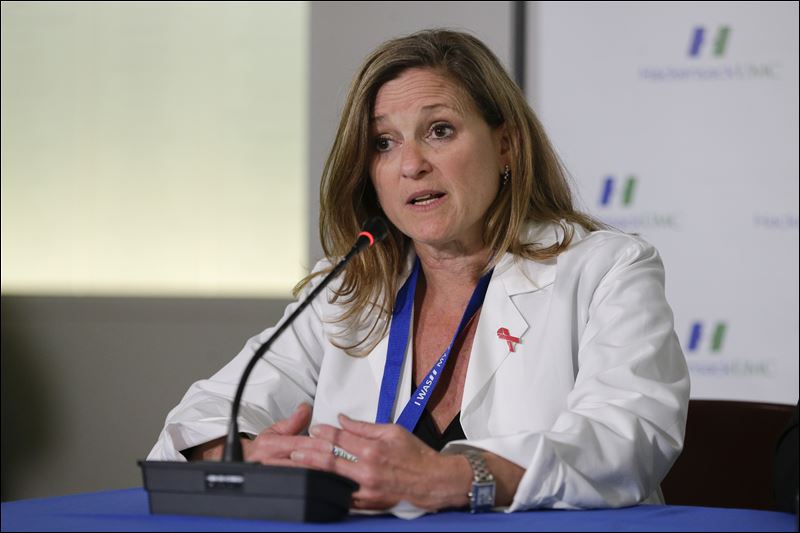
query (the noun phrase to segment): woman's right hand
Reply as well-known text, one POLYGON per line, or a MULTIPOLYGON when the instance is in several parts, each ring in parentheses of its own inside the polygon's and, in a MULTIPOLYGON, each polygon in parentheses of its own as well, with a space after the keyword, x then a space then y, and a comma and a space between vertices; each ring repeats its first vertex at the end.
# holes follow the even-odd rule
POLYGON ((316 440, 300 433, 307 433, 312 414, 312 407, 306 403, 301 403, 291 416, 273 424, 264 430, 253 440, 242 440, 245 462, 259 462, 263 464, 277 465, 296 466, 294 462, 289 459, 290 454, 296 449, 314 447, 312 441, 316 440))
MULTIPOLYGON (((289 458, 291 452, 298 449, 314 449, 325 445, 315 439, 301 434, 307 431, 311 420, 312 408, 308 403, 301 403, 290 417, 279 421, 268 427, 252 440, 242 438, 242 444, 245 462, 259 462, 264 464, 296 466, 289 458)), ((222 456, 224 444, 224 438, 220 438, 196 447, 189 453, 190 460, 219 461, 222 456)))

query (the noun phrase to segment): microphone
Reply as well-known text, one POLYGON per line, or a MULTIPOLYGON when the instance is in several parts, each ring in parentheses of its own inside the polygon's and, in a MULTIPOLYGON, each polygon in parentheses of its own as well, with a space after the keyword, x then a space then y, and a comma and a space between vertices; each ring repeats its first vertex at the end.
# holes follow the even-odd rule
POLYGON ((351 480, 333 473, 297 467, 274 466, 243 462, 243 452, 238 429, 238 414, 245 385, 254 367, 275 341, 310 303, 341 271, 357 254, 386 237, 388 230, 385 221, 380 217, 374 217, 366 222, 354 245, 347 254, 264 343, 260 345, 248 363, 240 379, 232 405, 228 431, 225 441, 222 460, 218 462, 139 461, 149 501, 150 512, 154 514, 191 514, 299 521, 331 521, 340 519, 348 513, 352 494, 359 486, 351 480))
POLYGON ((384 239, 388 233, 388 229, 383 218, 378 216, 370 219, 365 223, 364 228, 358 235, 356 243, 350 253, 345 258, 343 262, 348 262, 351 254, 356 254, 368 246, 370 247, 376 243, 384 239))

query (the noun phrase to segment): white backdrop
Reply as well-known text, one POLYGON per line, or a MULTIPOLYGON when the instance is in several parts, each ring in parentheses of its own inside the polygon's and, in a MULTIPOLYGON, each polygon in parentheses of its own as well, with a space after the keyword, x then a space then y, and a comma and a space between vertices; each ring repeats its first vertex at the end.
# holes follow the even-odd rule
POLYGON ((667 295, 675 312, 676 328, 692 373, 692 397, 796 403, 798 396, 798 3, 651 3, 647 2, 593 3, 540 2, 529 20, 528 94, 571 174, 585 209, 620 229, 641 234, 660 249, 667 272, 667 295))

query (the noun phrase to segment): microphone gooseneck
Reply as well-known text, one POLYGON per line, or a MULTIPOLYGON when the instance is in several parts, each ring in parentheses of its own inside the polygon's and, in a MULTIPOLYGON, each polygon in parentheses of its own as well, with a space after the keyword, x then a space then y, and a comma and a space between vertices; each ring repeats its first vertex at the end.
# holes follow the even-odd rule
POLYGON ((365 223, 363 230, 359 234, 357 241, 348 253, 280 326, 256 351, 248 363, 239 382, 232 406, 229 428, 224 445, 222 462, 243 462, 243 450, 239 436, 238 421, 238 413, 244 389, 249 376, 258 360, 267 352, 273 343, 307 306, 347 264, 352 258, 363 250, 386 237, 388 231, 385 221, 380 217, 373 217, 365 223))

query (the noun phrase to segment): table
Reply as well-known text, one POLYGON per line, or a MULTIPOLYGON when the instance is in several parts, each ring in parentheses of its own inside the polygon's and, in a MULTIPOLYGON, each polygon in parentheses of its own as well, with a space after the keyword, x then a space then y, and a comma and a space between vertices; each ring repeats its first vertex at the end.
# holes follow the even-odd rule
POLYGON ((316 524, 149 514, 146 492, 141 488, 127 489, 2 503, 2 531, 296 531, 479 531, 483 532, 504 531, 796 531, 797 519, 794 514, 766 511, 679 506, 643 505, 619 509, 575 511, 540 510, 514 513, 493 513, 472 515, 467 512, 446 512, 427 515, 414 520, 403 520, 390 515, 368 516, 353 515, 341 522, 329 524, 316 524))

